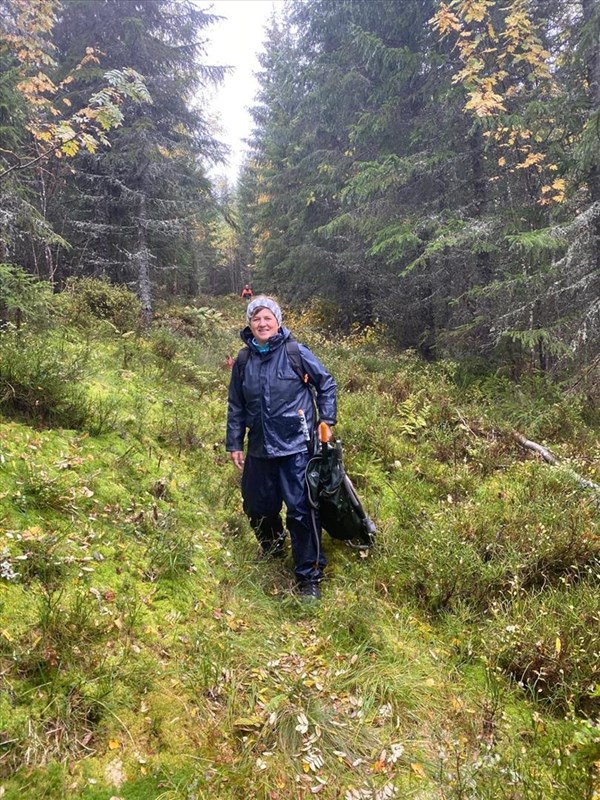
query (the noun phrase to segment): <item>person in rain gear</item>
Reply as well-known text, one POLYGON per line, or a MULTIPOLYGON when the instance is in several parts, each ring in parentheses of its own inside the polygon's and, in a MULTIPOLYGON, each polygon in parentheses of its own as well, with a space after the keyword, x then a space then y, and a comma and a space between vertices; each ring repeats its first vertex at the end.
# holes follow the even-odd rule
POLYGON ((241 292, 241 297, 244 299, 248 301, 252 299, 253 293, 252 289, 249 284, 245 284, 241 292))
POLYGON ((310 507, 305 479, 305 472, 310 455, 302 425, 302 411, 309 431, 313 431, 319 421, 333 426, 336 421, 336 382, 310 349, 294 340, 289 330, 282 326, 281 308, 273 298, 260 295, 248 304, 246 317, 248 325, 239 334, 249 350, 243 349, 233 365, 229 389, 226 446, 236 467, 242 471, 242 494, 244 510, 260 544, 262 554, 273 557, 284 557, 285 533, 280 512, 284 502, 287 510, 286 518, 299 592, 304 600, 318 600, 326 560, 321 545, 321 526, 317 513, 310 507), (317 421, 309 384, 316 389, 317 421), (300 361, 304 380, 293 361, 300 361), (246 457, 243 451, 246 431, 248 436, 246 457), (292 346, 300 358, 292 358, 292 346))

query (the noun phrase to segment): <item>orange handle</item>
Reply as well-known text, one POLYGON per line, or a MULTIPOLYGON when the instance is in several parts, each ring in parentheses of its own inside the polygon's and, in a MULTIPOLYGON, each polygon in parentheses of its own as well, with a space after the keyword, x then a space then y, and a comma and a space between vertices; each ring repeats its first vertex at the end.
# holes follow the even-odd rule
POLYGON ((330 428, 328 424, 324 422, 319 423, 319 430, 318 434, 320 443, 326 443, 330 441, 332 437, 332 433, 330 428))

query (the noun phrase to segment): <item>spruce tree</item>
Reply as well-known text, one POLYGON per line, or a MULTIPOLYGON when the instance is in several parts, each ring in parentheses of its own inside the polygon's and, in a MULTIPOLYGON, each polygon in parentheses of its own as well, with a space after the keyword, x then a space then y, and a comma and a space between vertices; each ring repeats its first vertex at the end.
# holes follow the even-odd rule
POLYGON ((200 104, 203 85, 220 80, 224 70, 204 64, 204 30, 216 19, 189 0, 77 0, 64 6, 55 41, 65 67, 80 58, 83 47, 92 46, 105 54, 100 65, 89 64, 81 77, 94 86, 101 70, 133 67, 144 76, 153 104, 127 110, 126 120, 114 138, 111 148, 81 158, 67 190, 68 194, 60 208, 60 223, 74 247, 72 257, 64 257, 61 275, 76 274, 104 275, 114 281, 137 285, 146 319, 150 317, 154 292, 185 292, 197 285, 203 238, 194 236, 210 216, 213 203, 205 166, 221 157, 221 148, 212 134, 200 104))

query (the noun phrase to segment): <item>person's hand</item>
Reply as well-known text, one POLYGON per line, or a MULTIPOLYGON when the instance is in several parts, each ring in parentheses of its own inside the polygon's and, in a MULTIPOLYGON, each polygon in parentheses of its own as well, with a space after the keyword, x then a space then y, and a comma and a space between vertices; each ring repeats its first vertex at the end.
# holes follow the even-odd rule
POLYGON ((242 472, 244 465, 244 455, 243 451, 231 451, 230 455, 232 461, 237 468, 242 472))

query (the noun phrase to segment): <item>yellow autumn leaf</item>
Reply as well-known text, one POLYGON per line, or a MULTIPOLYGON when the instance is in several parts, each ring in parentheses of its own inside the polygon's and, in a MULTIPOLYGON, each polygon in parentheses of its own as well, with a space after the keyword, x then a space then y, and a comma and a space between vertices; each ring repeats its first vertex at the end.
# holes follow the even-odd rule
POLYGON ((42 535, 43 531, 41 527, 37 525, 29 527, 23 531, 23 539, 29 539, 38 537, 42 535))
POLYGON ((8 641, 13 641, 13 637, 11 635, 8 630, 4 629, 2 631, 2 636, 8 641))
POLYGON ((516 164, 516 169, 525 169, 531 166, 537 165, 544 160, 545 156, 541 153, 529 152, 524 161, 517 165, 516 164))
POLYGON ((422 779, 426 779, 426 774, 422 764, 420 763, 411 763, 411 769, 413 773, 422 779))
POLYGON ((465 21, 468 22, 482 22, 484 19, 489 6, 493 5, 492 0, 465 0, 462 5, 462 9, 465 21))
POLYGON ((479 117, 490 116, 497 112, 506 110, 501 96, 490 90, 478 90, 472 92, 470 99, 465 105, 465 109, 472 111, 479 117))
POLYGON ((506 158, 504 157, 500 157, 498 160, 498 164, 501 168, 502 167, 506 165, 506 158))
POLYGON ((241 717, 234 720, 233 724, 235 728, 242 730, 250 730, 262 727, 262 720, 257 716, 252 716, 248 717, 241 717))
POLYGON ((559 655, 561 651, 562 645, 560 637, 556 637, 555 646, 555 651, 556 655, 559 655))
POLYGON ((108 744, 110 750, 115 750, 120 748, 121 746, 120 742, 117 740, 110 740, 108 744))
POLYGON ((61 147, 62 152, 66 155, 70 157, 76 155, 79 150, 79 144, 74 140, 63 143, 61 147))
POLYGON ((442 3, 439 11, 428 22, 437 28, 442 36, 444 36, 450 31, 458 31, 462 28, 460 22, 457 16, 451 11, 446 3, 442 3))
POLYGON ((451 703, 453 710, 457 711, 461 711, 464 707, 464 703, 461 699, 454 696, 451 699, 451 703))

